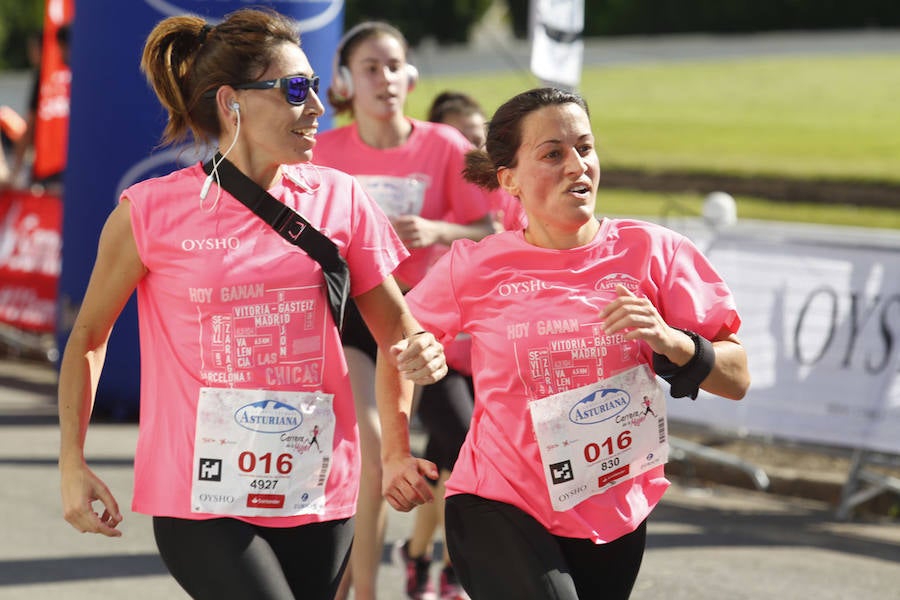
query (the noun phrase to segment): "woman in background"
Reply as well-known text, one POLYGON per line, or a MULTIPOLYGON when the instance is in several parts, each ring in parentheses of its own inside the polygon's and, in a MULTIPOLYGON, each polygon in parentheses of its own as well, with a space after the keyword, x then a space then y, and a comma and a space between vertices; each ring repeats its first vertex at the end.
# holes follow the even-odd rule
MULTIPOLYGON (((486 123, 484 110, 476 100, 466 93, 455 91, 443 91, 435 97, 429 109, 428 117, 429 121, 449 124, 457 129, 478 149, 482 149, 486 141, 486 123)), ((500 188, 489 192, 495 231, 522 229, 528 224, 524 211, 518 200, 500 188)))
MULTIPOLYGON (((472 146, 454 127, 409 118, 404 112, 405 99, 416 83, 418 72, 407 61, 407 43, 401 32, 387 23, 372 21, 358 24, 344 35, 335 52, 334 80, 327 96, 336 113, 349 113, 353 118, 351 124, 320 134, 314 154, 314 163, 336 168, 356 176, 370 194, 381 205, 410 254, 393 274, 404 292, 414 286, 455 239, 480 239, 492 232, 489 201, 485 193, 462 178, 465 154, 472 146)), ((383 547, 386 509, 381 493, 380 435, 372 396, 374 345, 365 321, 350 307, 343 339, 348 358, 361 433, 363 468, 354 544, 349 571, 356 600, 369 600, 375 597, 375 584, 383 547)), ((433 598, 434 586, 428 578, 427 555, 408 572, 407 593, 411 598, 433 598)), ((455 394, 452 377, 443 387, 447 396, 455 394)))

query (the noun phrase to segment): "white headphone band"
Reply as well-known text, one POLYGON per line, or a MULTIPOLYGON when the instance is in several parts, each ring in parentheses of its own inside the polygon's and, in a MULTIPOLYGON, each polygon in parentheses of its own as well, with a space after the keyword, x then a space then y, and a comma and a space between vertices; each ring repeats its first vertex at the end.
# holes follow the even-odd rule
MULTIPOLYGON (((346 45, 362 33, 368 31, 380 31, 392 34, 404 44, 404 54, 408 52, 409 44, 402 32, 391 24, 383 21, 364 21, 355 25, 345 32, 338 42, 333 58, 332 81, 332 88, 336 96, 341 100, 349 100, 353 95, 351 75, 348 67, 342 58, 346 45)), ((410 86, 414 86, 418 78, 418 69, 408 62, 406 71, 410 86)))

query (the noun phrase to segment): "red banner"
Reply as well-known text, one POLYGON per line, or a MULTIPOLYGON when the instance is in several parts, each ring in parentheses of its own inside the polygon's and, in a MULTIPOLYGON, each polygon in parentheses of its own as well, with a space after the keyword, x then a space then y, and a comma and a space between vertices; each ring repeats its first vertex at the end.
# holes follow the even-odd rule
POLYGON ((44 23, 37 111, 35 121, 35 136, 34 140, 35 154, 33 170, 35 178, 39 179, 62 172, 66 163, 68 131, 71 73, 58 38, 59 30, 71 22, 74 11, 73 0, 46 0, 44 23))
POLYGON ((62 207, 60 198, 53 195, 35 195, 28 191, 11 190, 0 193, 0 322, 7 324, 22 330, 41 333, 54 331, 58 279, 61 265, 61 233, 62 207))

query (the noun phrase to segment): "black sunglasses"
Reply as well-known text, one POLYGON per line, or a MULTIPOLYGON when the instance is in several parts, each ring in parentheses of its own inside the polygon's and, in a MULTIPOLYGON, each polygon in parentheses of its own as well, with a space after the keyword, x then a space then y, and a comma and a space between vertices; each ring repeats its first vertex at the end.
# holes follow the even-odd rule
MULTIPOLYGON (((286 101, 290 104, 295 106, 299 106, 304 104, 308 97, 310 88, 318 95, 320 78, 317 76, 311 78, 303 75, 295 75, 277 79, 251 82, 231 86, 235 89, 268 89, 279 88, 283 89, 286 101)), ((215 92, 211 91, 204 94, 207 96, 214 96, 215 92)))

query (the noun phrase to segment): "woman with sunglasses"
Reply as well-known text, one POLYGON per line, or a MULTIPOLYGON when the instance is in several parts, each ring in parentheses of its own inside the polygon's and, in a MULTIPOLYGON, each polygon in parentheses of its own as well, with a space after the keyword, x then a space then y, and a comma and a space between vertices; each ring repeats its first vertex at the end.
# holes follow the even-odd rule
MULTIPOLYGON (((672 397, 696 397, 699 389, 730 399, 742 399, 750 385, 746 353, 737 337, 741 319, 727 285, 689 239, 657 225, 629 219, 597 218, 595 211, 601 173, 587 103, 575 93, 545 87, 518 94, 497 109, 490 121, 485 148, 467 155, 466 179, 489 189, 502 188, 520 200, 528 219, 526 229, 499 233, 478 243, 456 242, 406 298, 421 323, 441 339, 452 339, 462 331, 471 335, 475 406, 471 428, 446 486, 445 515, 446 538, 453 563, 468 593, 476 600, 625 600, 630 596, 644 553, 646 519, 668 486, 663 469, 667 447, 664 393, 654 374, 667 379, 672 397)), ((385 456, 398 452, 389 446, 407 434, 384 427, 385 456)))
MULTIPOLYGON (((340 308, 335 311, 325 283, 332 267, 291 244, 245 205, 242 193, 228 183, 237 179, 306 219, 298 237, 311 228, 325 235, 350 271, 350 291, 378 342, 376 394, 408 409, 414 383, 431 383, 446 372, 441 346, 418 328, 390 274, 407 252, 386 219, 355 180, 341 172, 308 164, 323 107, 317 95, 317 78, 300 46, 295 23, 272 11, 243 9, 213 27, 194 16, 169 17, 158 24, 147 38, 141 66, 169 117, 163 139, 217 140, 222 152, 206 165, 198 164, 128 187, 103 228, 96 263, 62 360, 59 384, 61 490, 65 517, 76 530, 121 537, 122 512, 109 489, 84 461, 84 441, 110 330, 131 293, 137 289, 142 358, 140 431, 135 459, 134 511, 153 516, 154 533, 162 559, 179 584, 195 599, 332 599, 349 556, 359 477, 359 446, 350 381, 339 335, 340 308)), ((387 492, 408 509, 431 499, 431 491, 416 477, 436 475, 427 463, 406 455, 397 484, 387 492)))
MULTIPOLYGON (((337 168, 356 176, 391 219, 392 224, 411 254, 393 274, 404 291, 414 286, 454 239, 480 239, 492 232, 488 195, 462 179, 463 157, 472 145, 451 126, 412 119, 403 113, 405 102, 419 75, 407 59, 407 43, 401 32, 385 22, 371 21, 358 24, 346 32, 335 51, 333 80, 328 92, 329 101, 337 113, 348 113, 354 118, 351 124, 321 134, 314 153, 314 163, 337 168)), ((377 570, 382 554, 386 508, 381 493, 380 435, 372 397, 373 343, 364 321, 351 308, 344 337, 362 436, 363 466, 356 534, 349 573, 353 581, 354 597, 358 600, 374 599, 377 570)), ((407 591, 411 598, 433 597, 433 585, 429 580, 425 563, 408 582, 407 591)), ((446 402, 453 402, 455 377, 447 380, 446 402)), ((472 404, 467 400, 462 400, 459 407, 472 404)))

